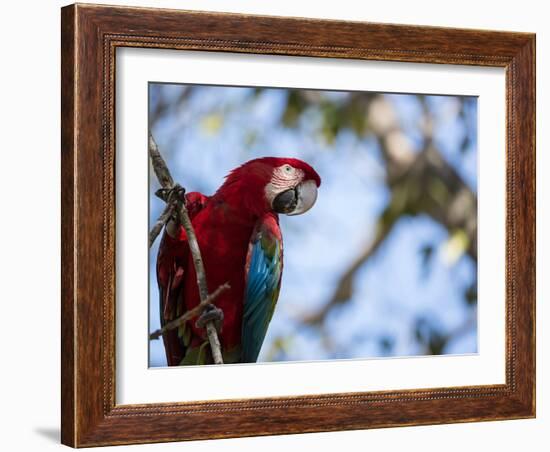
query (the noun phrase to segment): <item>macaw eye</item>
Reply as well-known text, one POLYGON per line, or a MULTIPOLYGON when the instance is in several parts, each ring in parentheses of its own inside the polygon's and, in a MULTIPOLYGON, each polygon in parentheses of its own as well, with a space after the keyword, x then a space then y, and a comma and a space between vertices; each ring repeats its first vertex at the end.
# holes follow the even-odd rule
POLYGON ((286 163, 283 167, 283 171, 288 174, 291 174, 293 172, 294 168, 291 166, 287 164, 286 163))

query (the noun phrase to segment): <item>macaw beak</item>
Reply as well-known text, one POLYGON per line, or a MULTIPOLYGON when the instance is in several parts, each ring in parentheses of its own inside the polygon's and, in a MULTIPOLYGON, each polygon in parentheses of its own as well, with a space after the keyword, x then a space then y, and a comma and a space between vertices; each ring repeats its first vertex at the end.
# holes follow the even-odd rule
POLYGON ((273 209, 278 213, 283 213, 289 215, 299 215, 308 211, 315 204, 317 197, 317 184, 312 180, 308 180, 299 184, 295 187, 284 191, 278 194, 274 199, 272 205, 273 209))

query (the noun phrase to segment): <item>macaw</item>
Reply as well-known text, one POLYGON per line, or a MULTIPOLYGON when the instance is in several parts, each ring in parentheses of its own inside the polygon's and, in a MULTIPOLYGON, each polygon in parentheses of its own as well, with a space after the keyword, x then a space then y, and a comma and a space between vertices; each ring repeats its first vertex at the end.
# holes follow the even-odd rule
MULTIPOLYGON (((308 163, 292 158, 265 157, 246 162, 230 172, 221 186, 211 197, 194 191, 185 195, 185 201, 203 258, 209 293, 228 281, 230 287, 215 300, 213 312, 205 311, 202 315, 216 320, 220 328, 219 335, 224 363, 241 363, 256 362, 279 296, 283 266, 283 244, 278 214, 297 215, 305 213, 314 205, 321 181, 319 176, 308 163)), ((184 228, 172 220, 165 227, 157 258, 157 279, 159 291, 160 316, 162 325, 182 315, 200 302, 195 271, 184 228)), ((182 326, 164 334, 163 338, 168 366, 212 363, 211 353, 203 322, 196 322, 200 319, 193 319, 182 326)))

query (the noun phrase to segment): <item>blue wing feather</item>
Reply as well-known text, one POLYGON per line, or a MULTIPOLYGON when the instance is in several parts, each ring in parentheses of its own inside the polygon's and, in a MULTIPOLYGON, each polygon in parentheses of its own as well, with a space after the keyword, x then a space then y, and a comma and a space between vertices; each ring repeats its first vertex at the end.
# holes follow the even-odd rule
POLYGON ((247 277, 245 289, 244 306, 242 330, 242 362, 256 362, 271 319, 278 297, 282 272, 282 240, 277 222, 271 217, 260 222, 253 233, 249 248, 247 277))

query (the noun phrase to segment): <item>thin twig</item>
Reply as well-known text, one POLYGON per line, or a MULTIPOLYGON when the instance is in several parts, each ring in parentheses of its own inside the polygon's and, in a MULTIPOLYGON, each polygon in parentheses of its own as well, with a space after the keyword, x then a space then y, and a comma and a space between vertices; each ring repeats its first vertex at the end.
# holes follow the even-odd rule
POLYGON ((203 311, 222 293, 230 288, 229 284, 225 283, 217 288, 214 292, 192 309, 186 312, 181 316, 171 321, 159 329, 158 329, 149 335, 150 340, 154 340, 157 339, 165 333, 169 331, 177 328, 193 318, 202 314, 203 311))
POLYGON ((161 231, 168 221, 172 216, 174 212, 174 205, 175 204, 171 203, 166 205, 164 210, 154 225, 149 234, 149 247, 151 247, 154 242, 161 231))
MULTIPOLYGON (((205 269, 197 239, 185 204, 184 195, 185 191, 181 186, 175 183, 152 135, 149 133, 149 153, 154 171, 162 187, 170 193, 167 199, 168 205, 175 205, 175 209, 178 221, 182 225, 186 232, 188 244, 193 258, 200 298, 200 302, 199 306, 211 304, 212 296, 209 297, 205 269)), ((216 328, 213 321, 209 321, 206 325, 207 334, 210 344, 213 359, 215 364, 223 364, 223 360, 221 352, 221 348, 216 328)), ((169 209, 167 207, 155 225, 154 230, 161 223, 160 230, 169 220, 172 215, 165 215, 169 209)), ((221 289, 226 285, 222 285, 211 295, 217 295, 227 288, 221 289)), ((157 236, 152 237, 153 231, 150 231, 150 247, 157 236)))

